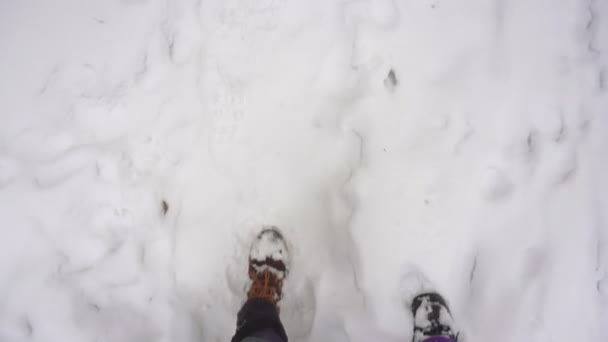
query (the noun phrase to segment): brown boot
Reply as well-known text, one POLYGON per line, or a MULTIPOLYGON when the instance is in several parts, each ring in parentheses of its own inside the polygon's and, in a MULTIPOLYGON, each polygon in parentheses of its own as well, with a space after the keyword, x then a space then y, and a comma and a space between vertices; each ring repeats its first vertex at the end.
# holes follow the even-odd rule
POLYGON ((287 275, 288 255, 287 247, 282 235, 275 227, 269 227, 261 231, 253 243, 250 253, 248 274, 252 282, 247 292, 248 299, 257 298, 265 299, 275 305, 281 300, 283 283, 287 275))

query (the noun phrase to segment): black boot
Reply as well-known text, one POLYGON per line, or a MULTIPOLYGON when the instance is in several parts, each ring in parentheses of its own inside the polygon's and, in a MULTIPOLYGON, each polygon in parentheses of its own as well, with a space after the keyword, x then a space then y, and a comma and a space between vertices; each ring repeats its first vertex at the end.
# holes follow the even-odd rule
POLYGON ((413 342, 456 342, 458 338, 458 334, 454 331, 453 324, 453 319, 448 306, 444 298, 436 292, 431 292, 418 295, 413 299, 411 308, 414 316, 414 333, 413 342))

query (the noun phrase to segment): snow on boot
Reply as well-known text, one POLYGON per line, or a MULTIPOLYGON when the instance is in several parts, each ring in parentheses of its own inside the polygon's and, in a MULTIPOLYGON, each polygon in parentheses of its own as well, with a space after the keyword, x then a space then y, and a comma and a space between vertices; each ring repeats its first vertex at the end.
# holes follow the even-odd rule
POLYGON ((270 302, 276 306, 282 297, 282 290, 283 282, 287 275, 288 271, 289 257, 287 247, 282 234, 274 227, 268 227, 261 231, 253 243, 250 251, 248 275, 252 282, 247 292, 248 299, 257 298, 261 298, 270 302))
POLYGON ((414 333, 413 342, 456 342, 458 338, 458 334, 454 332, 453 325, 453 320, 448 306, 444 298, 436 292, 428 292, 416 296, 412 302, 412 312, 414 316, 414 333))

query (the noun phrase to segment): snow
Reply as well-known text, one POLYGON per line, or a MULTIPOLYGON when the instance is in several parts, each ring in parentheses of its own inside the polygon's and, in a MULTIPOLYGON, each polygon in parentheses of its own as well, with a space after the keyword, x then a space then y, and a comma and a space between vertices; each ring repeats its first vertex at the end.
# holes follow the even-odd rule
POLYGON ((426 278, 449 300, 454 318, 467 341, 599 341, 608 340, 608 217, 608 130, 606 84, 608 65, 608 2, 592 0, 413 1, 409 0, 298 1, 278 0, 114 0, 94 2, 21 0, 0 2, 0 109, 0 215, 4 221, 0 243, 0 341, 227 341, 233 333, 237 311, 244 300, 249 246, 262 226, 276 225, 286 237, 292 262, 280 311, 291 341, 411 341, 413 318, 406 305, 412 290, 402 280, 415 273, 426 278))

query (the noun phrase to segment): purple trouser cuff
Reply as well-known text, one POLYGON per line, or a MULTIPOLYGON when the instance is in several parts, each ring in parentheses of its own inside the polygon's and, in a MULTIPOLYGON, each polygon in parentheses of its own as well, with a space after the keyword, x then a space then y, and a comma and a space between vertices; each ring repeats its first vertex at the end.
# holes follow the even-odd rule
POLYGON ((449 337, 439 336, 435 336, 437 337, 431 337, 423 340, 423 342, 456 342, 456 340, 449 337))

